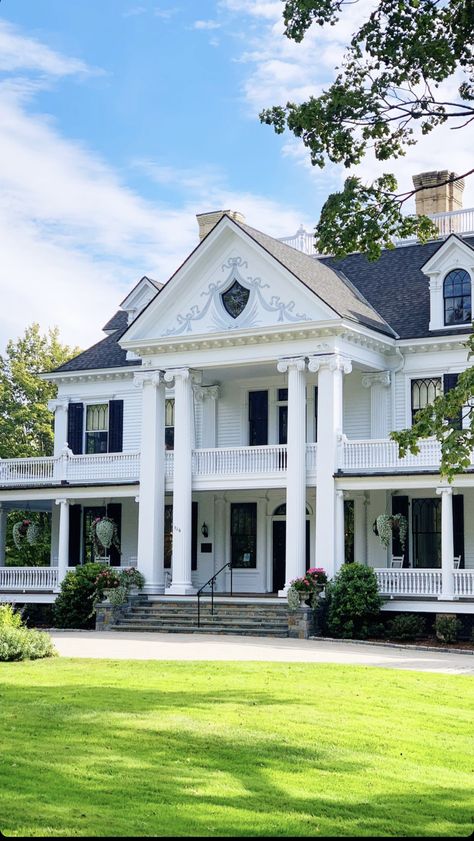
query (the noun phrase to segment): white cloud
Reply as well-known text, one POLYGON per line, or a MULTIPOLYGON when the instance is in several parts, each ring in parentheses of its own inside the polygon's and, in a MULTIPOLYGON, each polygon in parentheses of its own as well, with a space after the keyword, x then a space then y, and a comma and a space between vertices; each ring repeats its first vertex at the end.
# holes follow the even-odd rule
POLYGON ((0 71, 38 71, 53 76, 62 76, 74 74, 97 72, 78 59, 69 58, 49 49, 46 45, 32 38, 21 35, 15 27, 5 21, 0 21, 0 71))
MULTIPOLYGON (((12 337, 20 335, 31 321, 38 321, 43 329, 55 325, 60 327, 62 341, 86 347, 101 338, 101 329, 127 292, 143 273, 162 281, 169 277, 198 242, 198 229, 195 214, 220 207, 239 210, 245 214, 249 223, 276 235, 292 234, 302 220, 300 214, 258 195, 229 191, 224 172, 212 166, 179 170, 151 161, 136 162, 157 184, 181 186, 182 200, 171 207, 163 201, 148 202, 127 186, 116 172, 86 146, 63 137, 52 119, 31 111, 32 97, 47 82, 42 74, 40 79, 14 79, 0 84, 0 286, 2 305, 0 309, 0 348, 12 337)), ((40 48, 29 64, 45 74, 47 65, 53 68, 55 78, 72 73, 75 61, 40 48)), ((11 32, 10 56, 21 46, 21 35, 11 32)), ((78 61, 77 74, 90 69, 78 61)))
POLYGON ((196 20, 191 28, 198 30, 214 30, 220 28, 221 24, 214 20, 196 20))

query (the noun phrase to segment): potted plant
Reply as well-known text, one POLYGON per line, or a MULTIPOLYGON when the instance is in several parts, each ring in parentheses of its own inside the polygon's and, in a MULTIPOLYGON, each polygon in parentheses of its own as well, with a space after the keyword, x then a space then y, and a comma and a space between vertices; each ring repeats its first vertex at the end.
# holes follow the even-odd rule
POLYGON ((26 519, 19 521, 13 525, 12 534, 15 545, 18 550, 21 550, 29 528, 32 524, 30 520, 26 519))
POLYGON ((404 515, 400 514, 382 514, 377 517, 373 525, 373 530, 385 547, 389 546, 394 531, 397 531, 402 549, 405 550, 408 528, 408 523, 407 519, 404 515))
MULTIPOLYGON (((292 580, 290 583, 290 589, 297 593, 299 598, 300 604, 306 604, 311 605, 316 597, 317 598, 327 582, 327 575, 323 568, 309 568, 305 575, 292 580)), ((295 600, 290 596, 289 603, 295 600)))

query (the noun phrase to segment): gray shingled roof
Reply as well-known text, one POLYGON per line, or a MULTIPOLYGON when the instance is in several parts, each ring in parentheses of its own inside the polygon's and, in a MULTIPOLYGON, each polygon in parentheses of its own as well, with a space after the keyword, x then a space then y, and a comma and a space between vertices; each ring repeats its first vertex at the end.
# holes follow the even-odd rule
POLYGON ((67 372, 131 366, 136 366, 141 364, 141 360, 126 360, 126 352, 118 345, 118 341, 121 337, 127 328, 126 324, 122 329, 118 330, 100 341, 74 358, 65 363, 55 370, 55 372, 67 372))
MULTIPOLYGON (((439 240, 420 245, 400 246, 392 250, 384 250, 379 259, 372 262, 360 253, 350 255, 340 261, 331 257, 318 259, 318 261, 343 273, 360 291, 370 303, 393 328, 401 338, 419 338, 436 335, 446 335, 446 331, 429 331, 430 307, 429 278, 421 272, 421 268, 436 252, 443 245, 445 240, 439 240)), ((449 335, 470 332, 470 325, 448 331, 449 335)), ((462 241, 474 249, 474 237, 464 237, 462 241)))
POLYGON ((128 322, 128 313, 122 310, 118 310, 110 320, 106 324, 103 328, 102 328, 104 332, 117 330, 127 326, 128 322))
POLYGON ((339 316, 350 319, 384 333, 394 337, 393 329, 361 292, 351 281, 350 277, 346 277, 333 266, 329 266, 243 223, 233 222, 243 230, 267 251, 281 264, 305 285, 332 308, 339 316))

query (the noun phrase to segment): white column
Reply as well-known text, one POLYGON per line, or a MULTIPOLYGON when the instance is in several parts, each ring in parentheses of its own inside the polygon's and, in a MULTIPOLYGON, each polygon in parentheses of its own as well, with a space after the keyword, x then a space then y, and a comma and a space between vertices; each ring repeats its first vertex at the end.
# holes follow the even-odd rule
POLYGON ((389 430, 389 404, 391 376, 390 371, 381 371, 367 374, 362 377, 362 385, 366 388, 370 388, 371 408, 371 437, 374 439, 383 439, 387 437, 389 430))
POLYGON ((334 475, 337 469, 337 450, 343 427, 343 375, 351 372, 352 368, 350 360, 337 354, 316 356, 309 359, 309 371, 318 372, 318 406, 317 483, 315 565, 324 568, 330 579, 334 576, 336 569, 336 555, 335 490, 334 475))
POLYGON ((54 457, 59 457, 67 443, 68 407, 69 403, 68 399, 56 399, 48 401, 48 408, 54 412, 54 457))
POLYGON ((261 587, 263 591, 267 591, 267 567, 268 563, 267 544, 267 530, 266 525, 268 504, 266 496, 257 497, 257 568, 260 575, 261 587))
POLYGON ((305 558, 306 482, 306 380, 305 372, 306 366, 306 358, 280 359, 277 366, 279 372, 288 372, 288 418, 287 465, 286 536, 285 571, 285 586, 279 593, 280 598, 286 596, 291 580, 304 574, 306 570, 305 558))
POLYGON ((59 532, 58 551, 58 588, 65 577, 68 570, 69 560, 69 499, 57 499, 56 504, 60 506, 59 532))
POLYGON ((453 490, 451 487, 441 487, 436 490, 437 495, 441 495, 441 551, 442 573, 442 590, 440 598, 444 600, 454 600, 454 580, 453 573, 454 565, 453 561, 454 557, 453 512, 452 498, 453 490))
POLYGON ((145 577, 144 593, 152 594, 163 593, 165 584, 164 573, 164 502, 165 480, 164 417, 165 390, 162 373, 158 371, 136 373, 134 379, 136 387, 142 388, 142 420, 140 470, 137 563, 137 568, 145 577))
POLYGON ((175 404, 174 471, 173 498, 173 530, 172 583, 166 592, 173 595, 181 595, 194 594, 197 590, 192 586, 191 569, 192 529, 192 453, 193 431, 193 397, 191 373, 188 368, 170 370, 165 372, 165 380, 170 383, 174 378, 175 404))
POLYGON ((344 511, 344 491, 337 489, 336 494, 335 519, 335 573, 337 573, 345 561, 345 534, 344 511))
POLYGON ((212 386, 195 386, 194 390, 194 394, 196 401, 202 403, 202 449, 217 447, 217 403, 219 396, 219 386, 214 385, 212 386))
POLYGON ((354 558, 355 562, 363 565, 367 565, 368 561, 367 508, 369 500, 367 491, 362 493, 356 493, 354 497, 354 558))
MULTIPOLYGON (((227 562, 226 551, 226 501, 224 495, 214 496, 214 564, 213 568, 215 574, 227 562)), ((226 579, 223 574, 217 578, 217 589, 223 592, 226 588, 226 579)))
POLYGON ((5 553, 6 537, 7 521, 8 511, 0 505, 0 567, 5 565, 5 553))

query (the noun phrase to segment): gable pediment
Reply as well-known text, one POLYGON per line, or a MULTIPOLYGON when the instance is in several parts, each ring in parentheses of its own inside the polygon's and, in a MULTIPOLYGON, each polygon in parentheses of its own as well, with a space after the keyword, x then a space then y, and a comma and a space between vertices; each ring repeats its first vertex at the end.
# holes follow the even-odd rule
POLYGON ((230 221, 223 220, 215 231, 208 236, 130 327, 124 337, 124 345, 138 341, 162 340, 182 336, 198 335, 202 336, 229 331, 271 327, 301 323, 327 321, 338 317, 337 313, 260 247, 257 243, 253 242, 230 221))

